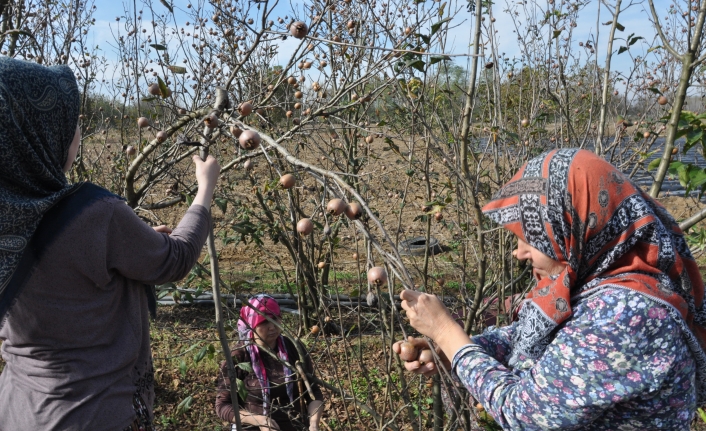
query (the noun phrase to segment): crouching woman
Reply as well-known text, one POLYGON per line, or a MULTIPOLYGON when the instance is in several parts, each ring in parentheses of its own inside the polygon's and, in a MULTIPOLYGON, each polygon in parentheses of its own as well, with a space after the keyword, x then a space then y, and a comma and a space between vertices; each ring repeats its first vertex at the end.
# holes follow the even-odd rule
MULTIPOLYGON (((299 360, 307 374, 313 374, 311 360, 308 356, 301 358, 293 341, 281 335, 281 310, 275 299, 267 295, 258 295, 242 307, 238 324, 240 339, 232 352, 235 363, 248 363, 250 367, 236 366, 236 377, 243 382, 246 390, 245 399, 238 395, 240 420, 243 426, 243 431, 265 431, 278 430, 285 431, 319 431, 319 424, 323 411, 323 396, 318 386, 310 381, 311 393, 307 389, 307 385, 293 368, 299 360)), ((235 422, 235 413, 233 408, 227 367, 225 361, 221 364, 218 382, 218 392, 216 400, 216 412, 221 419, 233 423, 235 422)))

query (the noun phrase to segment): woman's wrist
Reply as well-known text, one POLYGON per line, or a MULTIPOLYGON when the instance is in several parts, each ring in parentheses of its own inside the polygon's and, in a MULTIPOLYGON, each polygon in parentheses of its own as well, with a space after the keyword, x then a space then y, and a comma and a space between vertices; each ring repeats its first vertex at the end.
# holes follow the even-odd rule
POLYGON ((436 331, 435 337, 431 337, 434 341, 444 353, 449 360, 452 360, 456 352, 464 346, 473 342, 460 325, 458 325, 455 321, 451 320, 451 322, 444 325, 440 325, 436 331))

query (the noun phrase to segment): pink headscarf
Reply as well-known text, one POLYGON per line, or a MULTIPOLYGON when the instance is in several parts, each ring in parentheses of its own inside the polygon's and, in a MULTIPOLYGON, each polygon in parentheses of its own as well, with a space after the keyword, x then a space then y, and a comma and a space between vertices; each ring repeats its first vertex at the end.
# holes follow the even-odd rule
MULTIPOLYGON (((270 389, 266 371, 260 355, 258 346, 254 341, 254 330, 258 325, 267 320, 266 316, 273 318, 281 318, 281 310, 276 300, 268 295, 260 294, 249 300, 250 306, 243 304, 240 313, 240 318, 238 322, 238 330, 241 341, 249 341, 246 345, 247 352, 249 353, 253 370, 259 381, 262 389, 263 411, 263 415, 267 415, 270 402, 270 389)), ((294 399, 293 388, 293 374, 292 370, 283 365, 287 392, 291 403, 294 399)), ((280 360, 289 363, 289 356, 286 348, 284 344, 284 337, 280 335, 277 341, 277 354, 280 360)))

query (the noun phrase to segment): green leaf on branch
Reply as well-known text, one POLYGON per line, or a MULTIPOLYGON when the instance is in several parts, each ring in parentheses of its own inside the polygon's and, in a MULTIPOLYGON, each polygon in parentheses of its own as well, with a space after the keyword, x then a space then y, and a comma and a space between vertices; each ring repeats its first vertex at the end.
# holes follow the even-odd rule
POLYGON ((621 31, 621 32, 625 30, 625 27, 618 22, 616 22, 615 25, 617 30, 621 31))
POLYGON ((686 142, 684 146, 684 151, 685 153, 694 145, 700 141, 704 138, 704 131, 700 127, 696 129, 689 129, 686 135, 687 137, 686 142))
POLYGON ((661 159, 660 158, 656 158, 650 162, 647 169, 650 171, 655 170, 659 165, 661 161, 661 159))
POLYGON ((435 35, 443 24, 451 20, 450 16, 446 18, 433 24, 431 28, 431 36, 435 35))
POLYGON ((421 72, 425 72, 424 71, 425 62, 421 60, 417 59, 413 59, 415 60, 407 61, 406 66, 412 67, 421 72))
POLYGON ((219 208, 223 213, 226 213, 228 201, 226 199, 222 198, 216 198, 215 197, 214 202, 219 208))
POLYGON ((628 39, 628 46, 632 46, 634 44, 638 41, 645 38, 638 36, 632 37, 632 34, 628 39))
POLYGON ((162 98, 167 98, 170 93, 168 88, 165 83, 161 78, 162 77, 157 76, 158 82, 159 87, 162 98))
POLYGON ((173 7, 165 0, 160 0, 160 2, 171 12, 169 13, 173 13, 173 7))
POLYGON ((235 366, 243 370, 248 373, 252 373, 253 371, 252 365, 248 362, 240 362, 235 366))
POLYGON ((429 61, 429 64, 432 65, 437 63, 441 61, 446 61, 450 60, 450 57, 446 56, 432 56, 429 61))
POLYGON ((184 67, 172 65, 170 65, 166 68, 176 74, 185 74, 187 71, 188 70, 184 67))
POLYGON ((242 400, 246 400, 248 392, 246 387, 243 381, 239 379, 237 379, 238 394, 239 396, 242 400))
POLYGON ((630 48, 623 46, 622 45, 619 49, 617 54, 619 55, 628 50, 630 48))
POLYGON ((659 46, 652 47, 647 50, 647 53, 649 53, 655 50, 663 48, 661 45, 657 45, 659 46))
POLYGON ((159 44, 151 44, 148 46, 150 46, 156 50, 167 50, 167 47, 163 45, 159 44))

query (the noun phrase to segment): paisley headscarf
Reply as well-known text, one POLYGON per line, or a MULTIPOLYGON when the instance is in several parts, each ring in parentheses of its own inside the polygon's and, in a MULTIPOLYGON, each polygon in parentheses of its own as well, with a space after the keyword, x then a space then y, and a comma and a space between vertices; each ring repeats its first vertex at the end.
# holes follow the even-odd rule
MULTIPOLYGON (((263 415, 267 415, 270 407, 270 388, 266 370, 257 345, 254 340, 254 329, 266 319, 265 315, 277 319, 281 318, 281 311, 279 305, 275 299, 268 295, 260 294, 249 300, 250 306, 243 304, 240 313, 240 318, 238 322, 238 331, 241 340, 247 343, 246 348, 251 360, 253 371, 258 379, 262 389, 263 415)), ((287 392, 290 402, 294 402, 293 383, 293 374, 292 370, 283 365, 287 392)), ((284 337, 280 335, 277 341, 277 355, 283 361, 289 364, 289 356, 284 343, 284 337)))
POLYGON ((629 289, 645 295, 663 304, 680 325, 697 365, 697 396, 700 404, 706 403, 706 312, 704 308, 704 286, 701 276, 680 229, 671 215, 612 165, 589 151, 573 149, 561 149, 547 152, 529 161, 482 209, 486 215, 547 256, 568 266, 557 276, 542 278, 527 296, 519 313, 510 365, 520 367, 523 357, 538 359, 549 344, 557 327, 572 316, 572 304, 603 289, 629 289))
POLYGON ((43 216, 52 206, 73 190, 75 186, 68 183, 63 170, 77 126, 80 107, 79 90, 71 69, 65 66, 46 67, 33 63, 4 57, 0 59, 0 155, 0 250, 0 325, 18 293, 20 287, 7 288, 27 246, 43 216))

